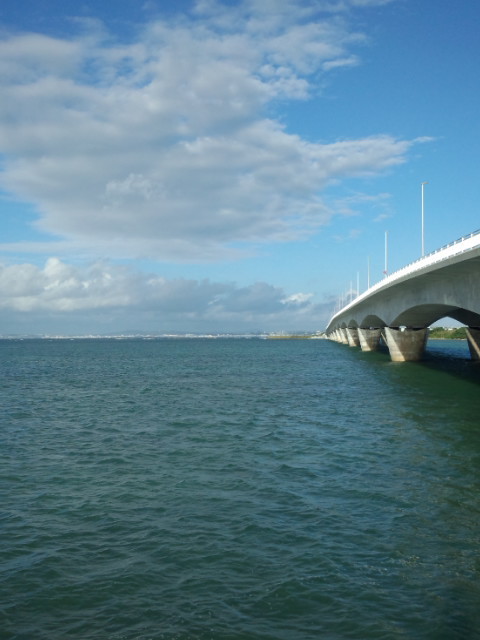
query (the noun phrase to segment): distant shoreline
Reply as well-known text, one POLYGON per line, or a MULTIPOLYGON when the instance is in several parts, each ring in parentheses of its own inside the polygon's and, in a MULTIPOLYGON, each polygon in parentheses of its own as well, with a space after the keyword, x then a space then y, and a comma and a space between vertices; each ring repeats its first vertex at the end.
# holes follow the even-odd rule
POLYGON ((466 339, 466 327, 462 327, 450 329, 446 328, 439 327, 435 327, 430 330, 429 339, 466 339))
POLYGON ((266 338, 276 340, 284 340, 315 339, 321 339, 323 336, 316 334, 297 334, 285 335, 281 334, 277 335, 267 335, 266 338))

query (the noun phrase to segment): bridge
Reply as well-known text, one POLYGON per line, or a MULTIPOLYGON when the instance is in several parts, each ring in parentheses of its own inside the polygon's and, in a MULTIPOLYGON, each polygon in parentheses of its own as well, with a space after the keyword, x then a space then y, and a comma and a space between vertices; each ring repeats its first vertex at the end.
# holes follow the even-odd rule
POLYGON ((422 358, 428 337, 428 326, 447 316, 467 326, 467 338, 472 359, 480 360, 480 229, 445 246, 392 273, 352 300, 333 315, 325 331, 328 338, 354 347, 359 346, 364 351, 377 350, 382 342, 387 345, 392 361, 414 361, 422 358))

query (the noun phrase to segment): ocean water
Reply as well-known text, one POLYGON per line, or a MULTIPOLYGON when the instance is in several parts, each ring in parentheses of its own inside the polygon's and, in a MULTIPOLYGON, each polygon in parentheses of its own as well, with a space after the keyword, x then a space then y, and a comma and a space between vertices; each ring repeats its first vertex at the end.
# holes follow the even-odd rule
POLYGON ((480 365, 469 361, 465 342, 431 341, 425 363, 391 363, 386 353, 369 354, 324 340, 199 339, 111 340, 0 340, 0 639, 18 640, 206 640, 415 639, 448 640, 480 638, 480 365))

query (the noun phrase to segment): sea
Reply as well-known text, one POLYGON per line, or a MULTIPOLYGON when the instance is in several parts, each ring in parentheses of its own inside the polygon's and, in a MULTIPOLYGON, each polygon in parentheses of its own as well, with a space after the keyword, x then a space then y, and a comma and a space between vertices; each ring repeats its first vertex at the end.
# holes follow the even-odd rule
POLYGON ((430 341, 424 362, 392 364, 386 352, 368 353, 326 340, 274 340, 255 338, 9 339, 0 342, 0 640, 461 640, 480 638, 480 364, 470 361, 465 341, 430 341))

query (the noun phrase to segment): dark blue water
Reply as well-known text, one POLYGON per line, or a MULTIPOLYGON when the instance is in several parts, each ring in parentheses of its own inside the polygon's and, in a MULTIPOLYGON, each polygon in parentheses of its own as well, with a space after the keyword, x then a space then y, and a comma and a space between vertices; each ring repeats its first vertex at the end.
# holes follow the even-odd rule
POLYGON ((464 342, 431 341, 425 363, 391 363, 385 353, 368 354, 323 340, 167 339, 161 340, 46 340, 0 341, 0 492, 0 638, 14 640, 192 640, 423 639, 442 640, 480 638, 480 570, 479 547, 480 483, 480 366, 470 362, 464 342))

